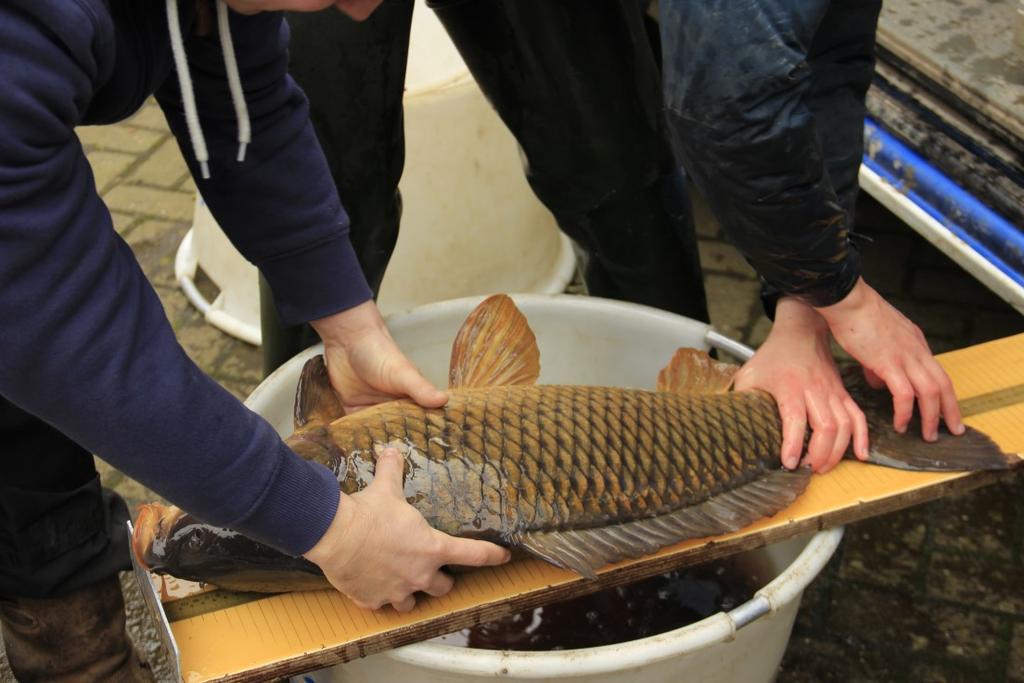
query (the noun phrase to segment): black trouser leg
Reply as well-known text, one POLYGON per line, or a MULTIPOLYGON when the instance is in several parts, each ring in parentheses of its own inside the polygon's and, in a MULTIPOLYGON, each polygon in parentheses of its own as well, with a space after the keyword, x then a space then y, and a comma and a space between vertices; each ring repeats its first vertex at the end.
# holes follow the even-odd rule
MULTIPOLYGON (((398 236, 401 205, 398 185, 404 163, 404 137, 402 104, 413 0, 386 0, 365 22, 356 22, 332 8, 318 13, 291 13, 288 18, 292 30, 290 72, 309 97, 311 120, 326 156, 339 196, 350 218, 350 237, 365 275, 375 295, 378 291, 398 236)), ((261 321, 265 375, 319 338, 307 325, 287 327, 280 324, 266 283, 261 280, 261 321)))
POLYGON ((819 125, 825 163, 834 191, 852 223, 859 186, 858 175, 863 153, 863 125, 866 112, 865 97, 874 75, 874 54, 877 23, 882 0, 845 0, 831 3, 816 32, 808 58, 812 73, 807 103, 819 125))
POLYGON ((129 515, 125 503, 117 494, 102 490, 91 454, 50 426, 0 397, 0 598, 59 596, 110 577, 131 567, 125 522, 129 515))
POLYGON ((707 321, 706 305, 688 200, 667 145, 663 120, 660 76, 637 0, 440 0, 431 3, 481 87, 523 149, 528 180, 537 196, 554 214, 561 228, 586 251, 585 278, 589 293, 656 306, 707 321))

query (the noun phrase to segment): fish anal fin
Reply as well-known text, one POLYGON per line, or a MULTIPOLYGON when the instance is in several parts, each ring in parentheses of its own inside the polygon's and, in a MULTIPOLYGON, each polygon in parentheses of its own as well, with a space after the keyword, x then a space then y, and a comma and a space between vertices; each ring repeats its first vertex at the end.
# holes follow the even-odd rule
POLYGON ((714 360, 706 352, 691 348, 678 348, 668 365, 659 372, 656 388, 659 391, 680 394, 694 394, 723 393, 729 390, 739 366, 714 360))
POLYGON ((304 363, 297 387, 293 415, 295 429, 317 424, 325 425, 343 416, 344 412, 340 399, 331 384, 323 355, 319 354, 304 363))
POLYGON ((449 376, 449 387, 485 387, 535 384, 540 374, 540 356, 535 337, 524 316, 507 295, 500 294, 489 297, 476 307, 463 324, 453 344, 449 376))
POLYGON ((531 554, 557 566, 572 570, 587 578, 595 578, 598 569, 610 563, 651 554, 663 547, 688 539, 710 536, 736 531, 764 517, 772 515, 788 506, 806 487, 811 475, 808 467, 792 471, 780 469, 735 489, 721 493, 701 503, 651 518, 596 528, 544 532, 532 531, 515 535, 510 541, 531 554))

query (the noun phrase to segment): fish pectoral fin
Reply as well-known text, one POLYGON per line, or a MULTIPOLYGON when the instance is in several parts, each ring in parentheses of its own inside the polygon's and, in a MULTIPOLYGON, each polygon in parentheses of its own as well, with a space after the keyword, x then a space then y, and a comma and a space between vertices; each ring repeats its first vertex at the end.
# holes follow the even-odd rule
POLYGON ((732 384, 734 376, 740 367, 735 365, 714 360, 706 352, 691 348, 678 348, 667 366, 659 372, 656 387, 657 391, 679 394, 711 394, 727 392, 732 384))
POLYGON ((694 505, 656 517, 598 528, 541 532, 533 531, 515 535, 510 541, 539 558, 557 566, 575 571, 586 578, 595 578, 598 569, 610 563, 651 554, 663 547, 685 540, 735 531, 787 507, 806 487, 811 475, 809 467, 793 471, 776 470, 757 480, 694 505))
POLYGON ((530 385, 537 382, 540 372, 540 356, 535 337, 524 316, 508 295, 499 294, 489 297, 476 307, 463 324, 453 344, 449 376, 449 387, 489 387, 513 385, 530 385))
POLYGON ((331 384, 323 355, 319 354, 304 363, 297 387, 293 413, 294 427, 298 429, 311 424, 320 424, 325 425, 343 416, 344 412, 340 399, 331 384))

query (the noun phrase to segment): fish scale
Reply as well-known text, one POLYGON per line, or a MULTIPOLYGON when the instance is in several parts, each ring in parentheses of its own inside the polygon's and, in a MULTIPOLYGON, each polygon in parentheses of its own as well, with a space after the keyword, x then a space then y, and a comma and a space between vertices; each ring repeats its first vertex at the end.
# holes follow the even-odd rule
MULTIPOLYGON (((348 458, 347 472, 364 473, 371 471, 375 445, 396 444, 403 446, 412 465, 419 457, 442 469, 445 475, 430 477, 434 490, 430 507, 423 511, 431 525, 446 532, 473 535, 469 522, 483 518, 498 525, 488 527, 505 539, 517 532, 591 527, 664 513, 699 502, 753 480, 777 467, 781 433, 777 411, 771 398, 759 392, 687 396, 669 393, 596 387, 537 385, 486 389, 453 389, 443 411, 430 411, 404 400, 364 410, 329 426, 330 439, 348 458)), ((349 475, 341 479, 342 489, 351 494, 369 484, 373 477, 349 475)))

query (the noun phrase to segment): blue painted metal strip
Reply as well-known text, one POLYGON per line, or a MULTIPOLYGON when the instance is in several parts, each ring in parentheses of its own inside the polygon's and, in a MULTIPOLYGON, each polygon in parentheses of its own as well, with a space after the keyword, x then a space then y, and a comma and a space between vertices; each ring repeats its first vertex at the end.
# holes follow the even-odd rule
POLYGON ((890 184, 965 242, 996 268, 1024 288, 1024 233, 990 209, 897 139, 880 128, 871 119, 865 119, 865 139, 864 163, 890 184))

